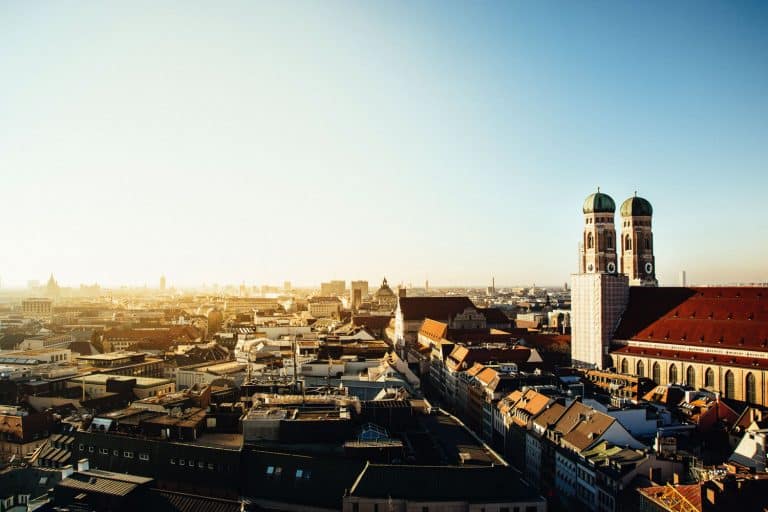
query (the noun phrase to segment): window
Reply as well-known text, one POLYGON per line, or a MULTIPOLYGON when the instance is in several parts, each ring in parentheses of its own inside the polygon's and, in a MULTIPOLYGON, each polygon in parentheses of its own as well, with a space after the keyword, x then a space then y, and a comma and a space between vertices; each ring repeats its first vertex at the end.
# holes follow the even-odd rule
POLYGON ((119 450, 115 449, 113 451, 113 456, 118 457, 119 457, 119 450))
POLYGON ((214 464, 210 463, 208 463, 207 466, 208 470, 214 470, 214 464))
POLYGON ((297 479, 301 479, 303 476, 303 470, 301 469, 297 469, 295 473, 295 478, 297 479))
POLYGON ((594 241, 592 233, 588 233, 587 240, 587 247, 588 249, 592 249, 594 245, 594 241))
POLYGON ((678 379, 677 369, 676 365, 672 364, 669 369, 669 383, 677 383, 678 379))
POLYGON ((658 362, 654 363, 652 368, 653 374, 653 380, 657 385, 662 383, 661 382, 661 368, 658 362))
POLYGON ((621 364, 621 373, 625 374, 629 372, 627 359, 624 359, 621 364))
POLYGON ((170 460, 170 464, 175 465, 176 465, 176 460, 175 458, 171 458, 170 460))
POLYGON ((84 446, 83 444, 79 444, 78 449, 79 447, 79 451, 84 451, 84 446))
POLYGON ((202 461, 198 461, 198 468, 200 469, 204 469, 205 467, 205 463, 202 461))
POLYGON ((611 235, 609 234, 608 234, 606 239, 607 241, 607 249, 613 249, 613 239, 611 235))
POLYGON ((88 446, 88 451, 89 453, 93 453, 95 449, 94 446, 88 446))
POLYGON ((275 479, 279 479, 281 477, 282 471, 282 467, 277 467, 276 466, 274 475, 275 479))
POLYGON ((644 365, 643 361, 638 361, 636 367, 636 374, 641 377, 645 377, 644 366, 644 365))
POLYGON ((695 370, 693 366, 689 366, 686 372, 686 384, 689 386, 694 387, 696 386, 695 382, 696 376, 695 370))
POLYGON ((149 455, 145 453, 140 453, 139 455, 139 459, 143 461, 148 461, 149 459, 149 455))
POLYGON ((631 239, 629 235, 628 234, 625 238, 625 250, 631 250, 632 246, 631 239))
POLYGON ((124 450, 123 455, 125 458, 133 459, 134 457, 134 456, 133 452, 129 451, 125 451, 124 450))
POLYGON ((756 390, 756 380, 753 374, 751 372, 746 375, 745 389, 746 401, 748 403, 757 403, 756 390))
POLYGON ((274 474, 274 470, 275 470, 274 466, 267 466, 266 470, 266 474, 270 476, 271 476, 274 474))
POLYGON ((725 385, 724 394, 726 398, 731 399, 735 399, 735 383, 734 374, 730 370, 726 372, 725 379, 725 385))
POLYGON ((650 250, 651 248, 650 237, 646 237, 644 241, 646 250, 650 250))
POLYGON ((705 373, 705 387, 712 388, 716 387, 715 386, 715 378, 714 371, 710 368, 708 368, 705 373))
POLYGON ((188 461, 188 466, 190 469, 194 469, 195 465, 195 461, 191 459, 189 460, 188 461))
POLYGON ((106 448, 100 448, 99 451, 99 453, 103 455, 107 455, 109 454, 109 450, 106 448))

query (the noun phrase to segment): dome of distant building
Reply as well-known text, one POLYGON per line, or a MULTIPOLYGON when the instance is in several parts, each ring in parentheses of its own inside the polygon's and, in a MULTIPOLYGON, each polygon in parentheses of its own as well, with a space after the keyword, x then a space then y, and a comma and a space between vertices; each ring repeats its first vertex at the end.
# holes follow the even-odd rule
POLYGON ((622 217, 637 216, 650 216, 654 213, 652 207, 649 201, 641 197, 633 196, 624 201, 621 206, 620 211, 622 217))
POLYGON ((583 213, 587 214, 590 213, 615 213, 615 203, 613 199, 606 194, 602 193, 598 191, 598 192, 592 194, 587 197, 583 205, 583 213))
POLYGON ((378 299, 395 297, 395 294, 389 286, 385 277, 381 286, 375 294, 375 298, 378 299))

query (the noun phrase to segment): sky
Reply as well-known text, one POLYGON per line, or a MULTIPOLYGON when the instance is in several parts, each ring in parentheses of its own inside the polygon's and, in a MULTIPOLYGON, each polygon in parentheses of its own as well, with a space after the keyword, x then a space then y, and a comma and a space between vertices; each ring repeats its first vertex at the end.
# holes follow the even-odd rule
POLYGON ((768 281, 768 171, 768 4, 761 2, 506 1, 502 2, 237 1, 26 2, 0 2, 0 279, 4 288, 55 275, 62 286, 83 283, 156 285, 162 273, 176 286, 205 283, 314 284, 333 278, 434 285, 489 284, 563 284, 576 270, 584 198, 599 186, 619 204, 635 192, 653 203, 656 266, 660 284, 675 285, 682 269, 692 284, 768 281))

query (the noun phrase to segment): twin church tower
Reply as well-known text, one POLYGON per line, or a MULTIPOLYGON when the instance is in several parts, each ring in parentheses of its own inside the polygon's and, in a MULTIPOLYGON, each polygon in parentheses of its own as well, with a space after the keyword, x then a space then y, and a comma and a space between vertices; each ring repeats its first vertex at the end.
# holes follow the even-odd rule
POLYGON ((620 238, 616 234, 614 219, 616 207, 613 198, 599 191, 587 197, 583 206, 585 224, 580 249, 580 273, 572 275, 572 361, 575 366, 598 368, 605 368, 611 364, 608 352, 613 334, 620 318, 627 305, 630 286, 657 286, 653 248, 652 219, 652 207, 649 201, 635 195, 622 203, 620 213, 622 225, 620 238))

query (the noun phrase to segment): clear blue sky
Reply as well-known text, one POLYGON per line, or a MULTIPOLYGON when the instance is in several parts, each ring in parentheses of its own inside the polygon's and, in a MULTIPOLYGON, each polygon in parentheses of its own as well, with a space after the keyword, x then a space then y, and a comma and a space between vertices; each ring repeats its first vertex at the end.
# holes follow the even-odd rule
POLYGON ((0 212, 2 223, 0 275, 5 286, 54 274, 65 285, 83 282, 154 284, 163 272, 173 284, 315 282, 332 278, 400 281, 432 284, 485 283, 495 274, 497 283, 561 284, 576 270, 582 199, 599 186, 619 203, 636 190, 654 204, 657 268, 661 283, 674 284, 682 268, 698 283, 766 280, 768 243, 768 4, 761 2, 262 2, 6 2, 0 4, 0 212))

